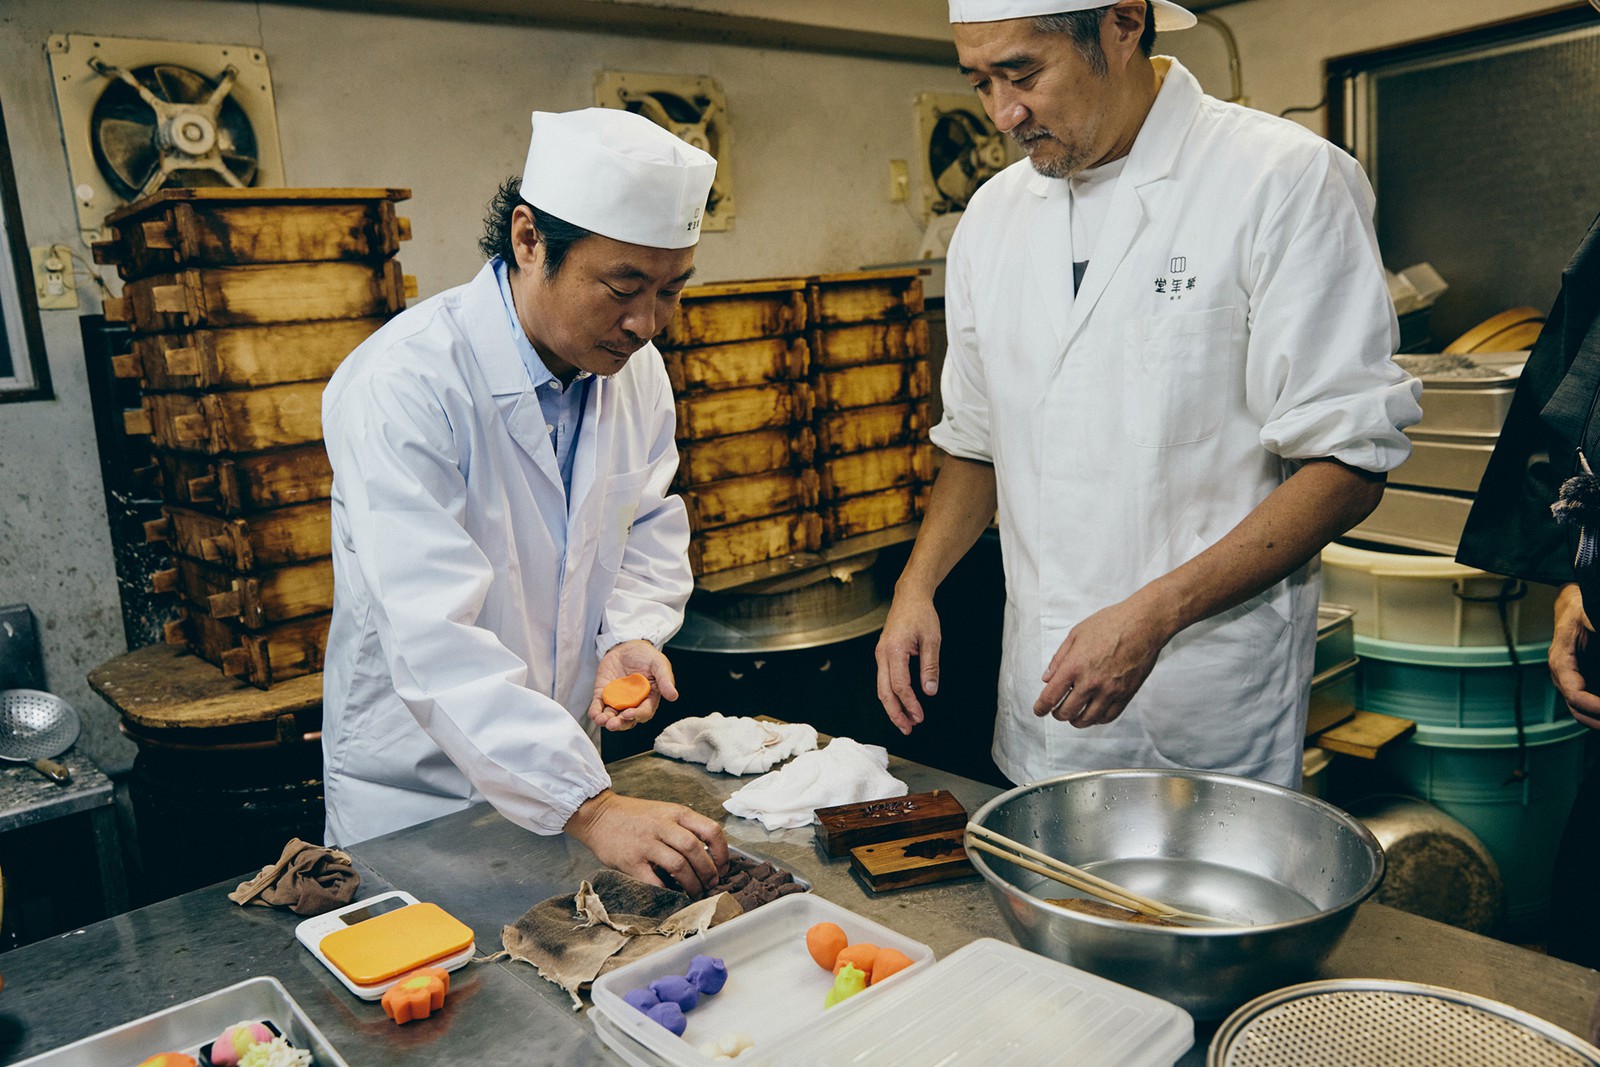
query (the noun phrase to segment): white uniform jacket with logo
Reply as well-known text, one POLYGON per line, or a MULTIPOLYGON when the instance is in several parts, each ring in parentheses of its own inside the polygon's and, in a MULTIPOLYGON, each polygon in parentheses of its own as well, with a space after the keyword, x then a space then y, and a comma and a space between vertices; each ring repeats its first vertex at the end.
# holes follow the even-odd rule
POLYGON ((683 502, 667 492, 677 464, 671 387, 657 350, 647 345, 616 376, 591 382, 574 461, 570 512, 537 394, 508 334, 507 318, 492 268, 486 267, 472 282, 424 301, 386 324, 342 364, 323 395, 323 427, 332 465, 335 599, 325 667, 324 746, 328 843, 348 844, 457 810, 484 798, 510 820, 539 833, 559 833, 576 807, 609 784, 587 715, 600 654, 618 641, 642 637, 660 645, 677 631, 693 583, 686 555, 689 527, 683 502))
POLYGON ((1067 182, 1041 177, 1023 160, 993 178, 975 196, 951 243, 947 288, 948 355, 942 378, 944 416, 931 438, 950 454, 995 464, 1007 600, 994 756, 1000 769, 1019 783, 1077 770, 1135 766, 1207 768, 1293 785, 1298 780, 1319 598, 1315 562, 1242 605, 1183 630, 1165 649, 1141 691, 1114 723, 1083 730, 1032 713, 1048 661, 1073 626, 1221 540, 1306 458, 1330 457, 1373 472, 1391 470, 1410 454, 1401 428, 1419 419, 1420 386, 1391 361, 1398 334, 1373 231, 1371 186, 1349 155, 1293 123, 1210 98, 1175 60, 1171 68, 1129 155, 1076 298, 1067 182))

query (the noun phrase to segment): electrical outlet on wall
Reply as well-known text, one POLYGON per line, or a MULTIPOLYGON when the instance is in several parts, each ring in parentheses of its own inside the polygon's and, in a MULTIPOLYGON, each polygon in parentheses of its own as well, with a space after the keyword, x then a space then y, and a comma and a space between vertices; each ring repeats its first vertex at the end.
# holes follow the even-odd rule
POLYGON ((37 305, 41 310, 77 308, 79 304, 71 258, 66 249, 59 245, 30 246, 37 305))

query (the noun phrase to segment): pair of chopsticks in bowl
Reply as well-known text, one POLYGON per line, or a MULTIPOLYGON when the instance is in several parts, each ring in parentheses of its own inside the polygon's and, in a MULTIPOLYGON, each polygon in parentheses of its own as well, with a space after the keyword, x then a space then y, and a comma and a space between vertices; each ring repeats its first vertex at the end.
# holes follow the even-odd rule
POLYGON ((1097 899, 1135 913, 1179 924, 1235 925, 1228 920, 1180 909, 1145 896, 1022 844, 976 823, 969 822, 966 827, 966 847, 987 853, 1076 889, 1097 899))

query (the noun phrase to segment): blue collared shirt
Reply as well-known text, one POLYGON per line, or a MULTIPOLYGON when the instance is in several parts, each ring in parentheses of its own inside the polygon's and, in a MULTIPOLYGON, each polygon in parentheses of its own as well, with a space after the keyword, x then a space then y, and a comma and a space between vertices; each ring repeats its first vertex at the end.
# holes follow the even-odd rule
POLYGON ((589 383, 593 376, 590 372, 580 371, 572 381, 564 385, 548 368, 538 354, 517 317, 505 263, 496 257, 494 268, 514 345, 535 387, 565 491, 570 502, 576 441, 581 427, 589 383))

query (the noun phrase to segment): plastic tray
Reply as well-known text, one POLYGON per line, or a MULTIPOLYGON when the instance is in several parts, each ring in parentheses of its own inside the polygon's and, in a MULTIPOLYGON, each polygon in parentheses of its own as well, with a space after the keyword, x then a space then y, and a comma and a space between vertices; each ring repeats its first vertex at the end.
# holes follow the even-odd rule
MULTIPOLYGON (((843 1016, 915 976, 934 956, 928 947, 811 893, 785 896, 750 913, 599 977, 592 986, 593 1014, 602 1014, 611 1027, 676 1067, 699 1067, 717 1062, 699 1051, 699 1046, 734 1030, 748 1034, 756 1044, 737 1059, 746 1066, 772 1063, 771 1057, 824 1018, 823 1001, 834 980, 812 960, 805 947, 805 933, 816 922, 831 921, 842 927, 851 943, 866 942, 898 949, 913 960, 912 966, 827 1011, 827 1020, 843 1016), (624 994, 666 975, 682 974, 697 954, 722 957, 729 971, 728 983, 718 995, 703 998, 689 1014, 684 1037, 678 1037, 623 1001, 624 994)), ((608 1041, 607 1028, 596 1026, 601 1038, 608 1041)))
POLYGON ((869 1064, 873 1067, 953 1067, 957 1065, 1022 1067, 1069 1064, 1075 1067, 1171 1067, 1193 1043, 1193 1021, 1187 1012, 1165 1001, 995 939, 978 939, 852 1012, 807 1033, 778 1052, 773 1067, 815 1067, 820 1064, 869 1064))
POLYGON ((161 1052, 181 1052, 198 1058, 200 1048, 215 1039, 225 1027, 242 1020, 270 1022, 294 1047, 311 1051, 314 1067, 349 1067, 275 977, 260 976, 132 1021, 20 1062, 14 1067, 110 1067, 114 1065, 132 1065, 161 1052))

